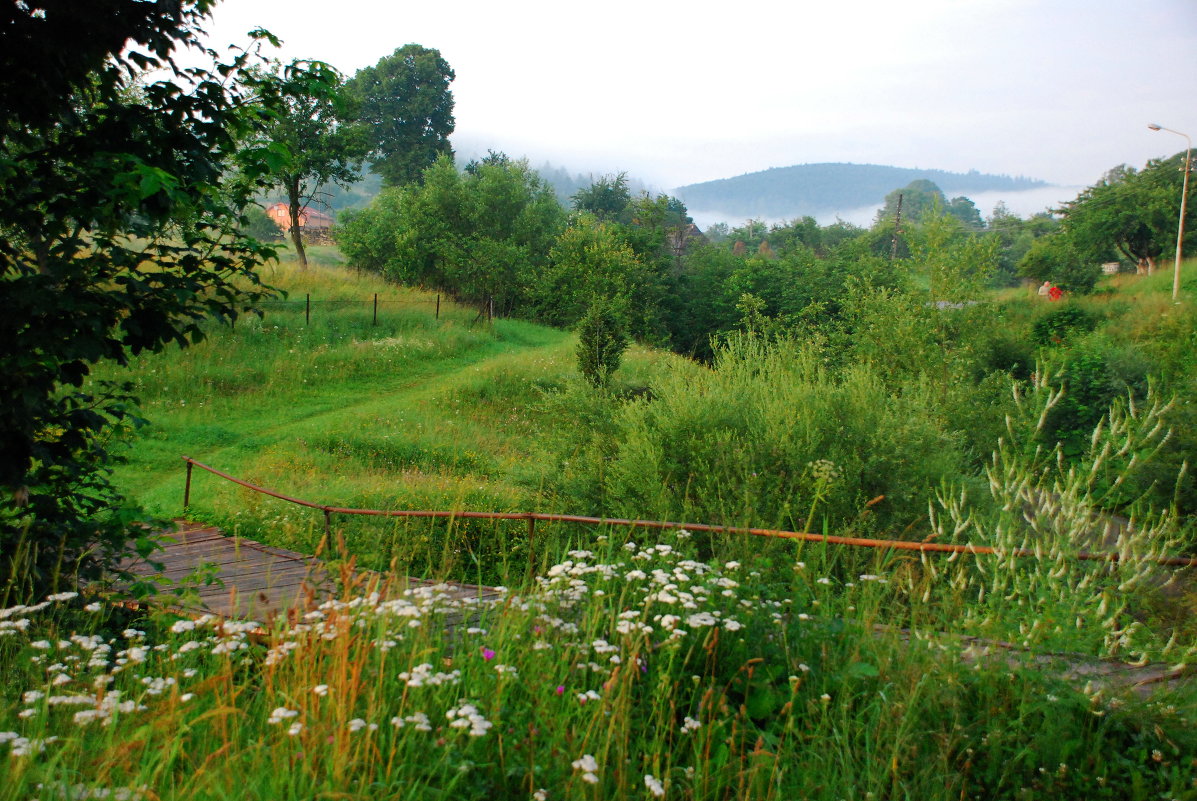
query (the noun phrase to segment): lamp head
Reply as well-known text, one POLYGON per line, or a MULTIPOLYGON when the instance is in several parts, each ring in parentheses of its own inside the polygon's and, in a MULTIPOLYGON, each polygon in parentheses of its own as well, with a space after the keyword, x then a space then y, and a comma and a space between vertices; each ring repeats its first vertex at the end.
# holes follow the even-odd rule
POLYGON ((1147 126, 1150 130, 1157 131, 1162 130, 1162 126, 1158 124, 1152 123, 1147 126))

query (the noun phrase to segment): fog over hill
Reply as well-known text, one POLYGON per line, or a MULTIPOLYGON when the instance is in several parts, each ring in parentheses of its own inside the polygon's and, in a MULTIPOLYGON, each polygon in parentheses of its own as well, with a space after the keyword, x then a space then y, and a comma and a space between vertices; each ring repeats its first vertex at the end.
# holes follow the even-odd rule
POLYGON ((932 180, 948 197, 1000 193, 1014 193, 1051 187, 1046 181, 1020 176, 995 175, 976 172, 958 173, 941 170, 844 163, 821 163, 774 168, 730 178, 710 181, 679 187, 672 191, 698 216, 714 216, 718 213, 728 220, 753 218, 786 219, 808 215, 819 217, 881 205, 887 193, 920 179, 932 180))

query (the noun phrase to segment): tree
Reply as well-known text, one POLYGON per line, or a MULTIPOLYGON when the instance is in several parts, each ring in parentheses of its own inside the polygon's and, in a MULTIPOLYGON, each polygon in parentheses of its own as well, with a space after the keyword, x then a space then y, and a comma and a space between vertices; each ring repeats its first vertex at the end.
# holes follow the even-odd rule
POLYGON ((524 300, 548 258, 550 248, 564 225, 565 214, 552 189, 523 161, 513 161, 501 154, 471 164, 462 175, 448 157, 441 157, 423 173, 423 183, 385 190, 370 207, 346 218, 339 239, 343 253, 359 268, 379 271, 396 281, 439 288, 466 302, 484 304, 493 298, 499 311, 511 314, 524 300))
MULTIPOLYGON (((289 88, 249 72, 252 54, 240 50, 227 64, 198 40, 200 26, 213 5, 209 0, 168 3, 116 0, 101 4, 53 2, 7 4, 0 13, 0 90, 6 101, 0 117, 0 339, 0 602, 90 575, 127 551, 130 536, 120 498, 107 479, 111 440, 135 421, 129 384, 87 381, 93 364, 103 361, 125 364, 132 355, 202 340, 205 319, 232 320, 269 294, 254 271, 274 250, 243 233, 249 221, 240 214, 282 158, 268 145, 239 146, 253 139, 289 88), (206 53, 214 67, 180 69, 171 56, 177 47, 206 53), (141 84, 142 75, 160 76, 141 84)), ((296 75, 297 82, 319 81, 320 75, 296 75)))
POLYGON ((1092 292, 1101 274, 1100 264, 1092 259, 1086 259, 1075 247, 1071 238, 1064 233, 1059 232, 1033 240, 1025 254, 1021 257, 1017 265, 1018 274, 1035 282, 1047 281, 1064 291, 1077 294, 1087 294, 1092 292))
POLYGON ((614 175, 603 176, 593 181, 590 186, 580 190, 572 196, 571 201, 575 210, 593 215, 597 219, 602 222, 628 222, 629 210, 632 200, 626 171, 614 175))
POLYGON ((440 156, 453 156, 448 137, 455 128, 453 97, 448 85, 456 78, 454 72, 438 51, 409 43, 380 60, 375 66, 360 69, 349 82, 348 87, 358 104, 358 118, 366 125, 373 171, 382 176, 385 186, 400 186, 418 180, 425 169, 440 156))
POLYGON ((540 273, 532 294, 538 318, 552 325, 571 326, 583 316, 593 297, 619 298, 626 311, 625 317, 629 334, 640 341, 665 341, 666 331, 662 320, 668 261, 663 272, 660 263, 648 262, 628 239, 628 233, 636 233, 637 229, 600 221, 590 214, 582 214, 575 217, 553 245, 548 264, 540 273))
POLYGON ((917 179, 901 189, 896 189, 885 196, 883 207, 877 213, 875 223, 895 220, 897 213, 899 198, 901 196, 901 216, 904 221, 917 222, 938 203, 941 209, 947 205, 947 200, 942 191, 934 182, 926 179, 917 179))
POLYGON ((967 227, 973 230, 979 230, 985 225, 981 215, 974 202, 970 198, 959 196, 951 199, 945 206, 946 212, 957 219, 967 227))
POLYGON ((1169 158, 1150 161, 1141 172, 1124 164, 1111 170, 1098 183, 1082 192, 1062 209, 1064 231, 1074 249, 1083 257, 1094 262, 1104 262, 1117 253, 1135 263, 1142 272, 1154 272, 1156 260, 1174 248, 1183 175, 1184 153, 1169 158))
POLYGON ((293 62, 287 66, 273 65, 273 76, 284 82, 294 82, 298 76, 307 74, 315 78, 308 92, 290 96, 269 120, 263 139, 285 152, 287 159, 284 166, 272 175, 272 184, 282 190, 287 200, 291 238, 301 269, 308 269, 300 222, 301 216, 323 187, 330 184, 347 187, 360 177, 361 164, 366 154, 365 128, 359 123, 354 123, 346 98, 339 90, 343 79, 334 69, 318 62, 293 62))
POLYGON ((995 236, 969 234, 958 219, 948 213, 937 203, 923 215, 923 222, 915 228, 913 237, 912 256, 915 261, 928 276, 933 301, 963 302, 977 299, 988 286, 998 264, 999 242, 995 236))
POLYGON ((612 375, 620 366, 622 355, 628 344, 624 321, 617 302, 602 296, 595 296, 590 303, 586 313, 578 323, 579 342, 576 350, 580 372, 592 386, 599 388, 607 386, 612 375))

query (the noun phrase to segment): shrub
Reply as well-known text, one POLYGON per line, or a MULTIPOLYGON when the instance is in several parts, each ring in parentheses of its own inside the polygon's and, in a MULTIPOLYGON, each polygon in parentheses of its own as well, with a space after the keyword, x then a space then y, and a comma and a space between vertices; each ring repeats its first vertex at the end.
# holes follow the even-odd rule
POLYGON ((914 381, 897 390, 887 390, 876 371, 867 365, 854 365, 838 377, 828 373, 814 349, 786 339, 768 341, 748 335, 733 335, 719 350, 713 371, 675 370, 652 384, 653 401, 632 401, 617 412, 608 458, 589 462, 603 467, 588 478, 602 487, 603 508, 593 511, 635 517, 654 515, 699 522, 800 527, 824 520, 836 528, 856 522, 870 500, 884 496, 872 509, 884 523, 900 527, 922 516, 928 490, 961 466, 957 437, 949 433, 934 412, 932 385, 914 381))
POLYGON ((1044 346, 1061 344, 1075 336, 1093 331, 1099 322, 1098 316, 1077 305, 1069 304, 1052 311, 1036 320, 1032 327, 1032 337, 1035 342, 1044 346))
POLYGON ((594 387, 603 387, 608 384, 611 376, 619 367, 628 342, 623 315, 615 302, 607 298, 595 297, 578 325, 579 342, 577 348, 578 367, 584 378, 594 387))

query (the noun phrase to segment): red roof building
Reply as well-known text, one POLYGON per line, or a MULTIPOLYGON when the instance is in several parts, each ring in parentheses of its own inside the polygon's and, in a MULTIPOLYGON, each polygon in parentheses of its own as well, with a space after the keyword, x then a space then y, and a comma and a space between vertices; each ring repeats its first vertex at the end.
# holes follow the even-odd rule
MULTIPOLYGON (((306 208, 299 213, 299 222, 301 230, 307 230, 330 229, 334 223, 333 218, 329 215, 314 209, 306 208)), ((286 203, 278 202, 266 208, 267 216, 285 232, 290 230, 290 208, 286 203)))

